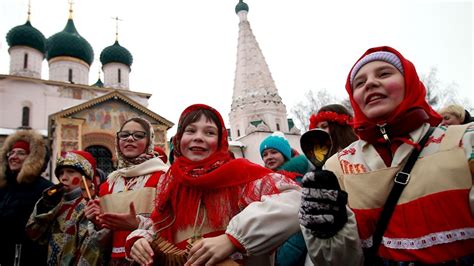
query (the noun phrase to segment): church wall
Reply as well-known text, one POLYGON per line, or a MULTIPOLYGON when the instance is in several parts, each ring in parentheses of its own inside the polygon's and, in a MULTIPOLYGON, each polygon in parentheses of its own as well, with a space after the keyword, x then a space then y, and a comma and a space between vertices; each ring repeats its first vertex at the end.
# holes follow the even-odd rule
POLYGON ((22 125, 22 107, 27 105, 30 109, 30 127, 40 130, 47 130, 48 124, 48 116, 59 111, 82 103, 87 100, 92 98, 91 92, 82 89, 83 96, 90 96, 79 99, 74 99, 66 92, 68 88, 47 85, 41 82, 16 80, 10 79, 0 80, 0 127, 15 129, 22 125))
POLYGON ((47 129, 47 115, 45 106, 46 102, 47 87, 40 83, 27 82, 16 80, 0 80, 0 124, 2 128, 9 128, 13 129, 22 126, 22 109, 25 105, 30 108, 30 127, 37 129, 47 129))
POLYGON ((110 87, 124 89, 129 89, 129 75, 130 69, 127 65, 119 63, 109 63, 102 67, 104 74, 104 86, 106 87, 110 87), (119 84, 118 79, 118 69, 121 69, 121 73, 120 78, 121 76, 121 81, 119 84))
POLYGON ((10 59, 10 75, 17 75, 37 78, 41 78, 42 64, 44 57, 42 53, 35 49, 29 47, 23 46, 14 46, 9 49, 10 59), (28 56, 27 63, 27 67, 25 70, 24 66, 25 58, 25 54, 29 55, 28 56))
POLYGON ((65 57, 60 57, 54 58, 49 62, 49 79, 52 80, 65 82, 69 82, 69 69, 73 70, 72 80, 74 84, 80 84, 89 85, 89 66, 80 60, 71 58, 67 58, 69 59, 64 61, 65 57))

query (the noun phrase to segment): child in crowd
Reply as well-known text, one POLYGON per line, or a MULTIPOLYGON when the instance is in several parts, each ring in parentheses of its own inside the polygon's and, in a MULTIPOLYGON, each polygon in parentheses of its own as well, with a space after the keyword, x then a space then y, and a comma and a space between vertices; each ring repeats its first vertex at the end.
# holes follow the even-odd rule
POLYGON ((311 114, 310 120, 309 131, 305 134, 309 133, 313 129, 319 128, 326 131, 330 135, 332 143, 332 149, 330 152, 329 156, 339 151, 358 139, 358 138, 355 134, 351 125, 352 120, 352 116, 350 112, 343 106, 339 104, 330 104, 320 108, 317 114, 311 114))
POLYGON ((159 183, 155 209, 150 219, 141 218, 140 229, 131 233, 127 239, 127 255, 140 264, 156 263, 160 265, 171 265, 166 263, 178 263, 173 265, 211 265, 228 259, 232 254, 232 259, 243 259, 246 265, 270 265, 272 251, 298 230, 297 207, 301 196, 299 186, 289 178, 243 159, 232 159, 228 149, 227 131, 221 116, 214 108, 198 103, 185 109, 179 120, 177 132, 173 139, 175 160, 163 179, 159 183))
MULTIPOLYGON (((299 155, 296 150, 292 149, 288 141, 282 132, 276 131, 262 141, 260 145, 260 153, 265 166, 265 167, 277 172, 284 174, 300 183, 304 174, 310 170, 310 164, 304 155, 299 155)), ((305 263, 307 253, 307 249, 301 232, 298 232, 293 235, 281 246, 277 249, 275 259, 275 265, 286 265, 291 266, 304 265, 305 263)))
POLYGON ((457 125, 469 123, 474 121, 469 112, 462 107, 462 106, 455 104, 451 104, 439 110, 439 114, 441 115, 443 119, 441 123, 441 125, 447 126, 452 125, 457 125))
POLYGON ((41 243, 48 244, 48 257, 47 261, 48 265, 74 265, 79 263, 93 265, 97 265, 101 263, 101 256, 100 249, 88 249, 82 246, 89 234, 87 229, 88 221, 84 214, 84 209, 87 201, 93 194, 94 185, 90 182, 94 179, 96 164, 95 160, 90 153, 83 151, 72 151, 66 153, 58 159, 55 170, 55 174, 61 182, 45 190, 42 197, 37 203, 31 215, 26 227, 26 232, 33 240, 41 243), (88 254, 81 253, 81 249, 90 251, 88 254), (82 194, 81 183, 84 190, 84 195, 82 194))
POLYGON ((100 186, 99 194, 100 199, 91 200, 86 207, 86 216, 95 223, 96 229, 107 230, 112 234, 110 265, 127 265, 132 264, 125 257, 125 242, 127 235, 138 227, 137 214, 150 215, 152 210, 158 181, 168 168, 163 161, 156 156, 154 149, 154 131, 152 125, 145 119, 136 117, 127 120, 122 125, 116 136, 116 147, 118 162, 118 169, 109 175, 107 181, 100 186))
POLYGON ((299 183, 304 174, 309 171, 310 164, 304 155, 300 155, 296 150, 292 149, 288 141, 282 132, 276 131, 262 141, 260 145, 260 153, 265 166, 265 167, 274 171, 279 171, 286 172, 288 176, 295 178, 299 183))
POLYGON ((303 194, 300 212, 300 221, 311 258, 315 264, 350 265, 419 265, 425 264, 472 265, 474 250, 474 195, 472 182, 474 166, 474 124, 433 128, 441 122, 441 118, 425 101, 425 89, 416 72, 414 65, 391 47, 377 47, 368 50, 355 64, 348 75, 346 86, 354 112, 354 129, 360 139, 332 156, 325 164, 326 170, 309 173, 303 179, 303 194), (379 229, 379 217, 395 181, 405 185, 384 231, 379 229), (401 170, 410 154, 414 151, 421 151, 408 179, 402 174, 394 180, 395 173, 401 170), (427 142, 422 147, 418 143, 426 134, 427 142))

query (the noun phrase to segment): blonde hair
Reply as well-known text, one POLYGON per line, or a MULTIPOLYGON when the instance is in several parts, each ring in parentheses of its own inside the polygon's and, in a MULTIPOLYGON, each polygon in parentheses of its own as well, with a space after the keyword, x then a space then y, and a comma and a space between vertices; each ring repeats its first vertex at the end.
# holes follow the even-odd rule
POLYGON ((448 113, 451 114, 459 119, 461 122, 464 121, 465 117, 465 110, 462 106, 455 104, 451 104, 439 110, 439 114, 443 115, 444 114, 448 113))

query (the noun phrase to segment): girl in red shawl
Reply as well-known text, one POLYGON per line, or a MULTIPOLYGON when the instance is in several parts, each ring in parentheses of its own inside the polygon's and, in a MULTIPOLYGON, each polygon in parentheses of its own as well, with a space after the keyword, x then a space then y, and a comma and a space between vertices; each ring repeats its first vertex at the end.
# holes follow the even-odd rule
POLYGON ((227 131, 221 116, 214 108, 197 103, 185 109, 180 117, 177 133, 173 139, 175 160, 163 179, 159 181, 155 210, 150 219, 141 217, 139 229, 132 232, 127 239, 126 251, 129 257, 141 264, 149 264, 153 262, 162 265, 174 263, 185 264, 214 264, 228 259, 243 260, 246 265, 271 265, 270 256, 273 250, 298 230, 297 209, 300 198, 300 188, 296 183, 282 175, 250 162, 245 159, 232 159, 228 151, 227 131), (174 252, 167 252, 163 246, 171 246, 174 252))
POLYGON ((348 75, 346 86, 354 112, 354 129, 360 139, 333 156, 325 163, 326 170, 312 173, 303 179, 302 204, 300 210, 300 221, 311 258, 315 264, 350 265, 424 265, 428 264, 445 265, 472 265, 474 250, 474 195, 472 183, 474 167, 474 124, 461 126, 437 127, 442 118, 425 101, 426 91, 416 72, 414 65, 392 47, 377 47, 368 50, 355 64, 348 75), (393 186, 395 173, 401 170, 414 149, 422 149, 385 229, 382 234, 380 246, 373 248, 375 229, 388 195, 393 186), (424 147, 420 147, 419 142, 426 134, 429 138, 424 147), (432 133, 426 133, 434 126, 432 133))

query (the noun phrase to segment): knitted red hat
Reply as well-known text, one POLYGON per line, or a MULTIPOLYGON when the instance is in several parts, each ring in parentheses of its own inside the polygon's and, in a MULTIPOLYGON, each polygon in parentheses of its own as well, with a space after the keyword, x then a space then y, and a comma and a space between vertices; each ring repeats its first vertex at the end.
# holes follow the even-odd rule
POLYGON ((70 167, 75 169, 83 174, 87 178, 93 180, 96 172, 96 161, 94 157, 90 153, 85 151, 75 150, 75 151, 66 152, 62 156, 58 158, 55 171, 55 175, 59 178, 59 170, 64 167, 70 167))
POLYGON ((20 148, 24 150, 25 150, 29 155, 30 151, 29 143, 23 140, 18 140, 18 141, 14 143, 11 149, 20 148))

